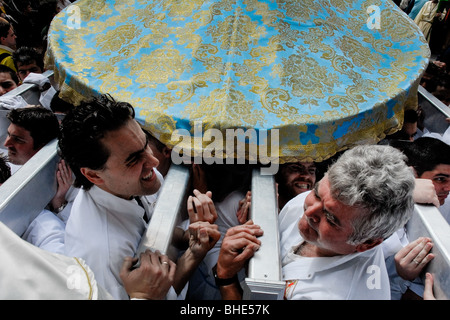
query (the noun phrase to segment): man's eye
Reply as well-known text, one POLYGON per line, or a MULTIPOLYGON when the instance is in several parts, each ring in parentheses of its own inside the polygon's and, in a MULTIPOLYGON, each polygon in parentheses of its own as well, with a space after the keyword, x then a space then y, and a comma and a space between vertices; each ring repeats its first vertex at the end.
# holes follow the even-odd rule
POLYGON ((11 88, 10 87, 14 84, 11 82, 2 82, 1 84, 0 82, 0 86, 4 88, 5 89, 11 88))
POLYGON ((135 165, 139 162, 142 157, 142 155, 140 154, 138 155, 132 159, 131 159, 126 163, 127 167, 131 167, 135 165))
POLYGON ((325 211, 324 213, 325 213, 326 218, 329 223, 335 226, 337 226, 335 219, 335 217, 329 213, 325 211))
POLYGON ((134 160, 129 160, 131 161, 127 162, 126 166, 128 167, 132 167, 133 166, 137 163, 137 159, 132 159, 134 160))
POLYGON ((448 179, 449 178, 443 177, 437 177, 432 180, 439 183, 447 183, 448 179))

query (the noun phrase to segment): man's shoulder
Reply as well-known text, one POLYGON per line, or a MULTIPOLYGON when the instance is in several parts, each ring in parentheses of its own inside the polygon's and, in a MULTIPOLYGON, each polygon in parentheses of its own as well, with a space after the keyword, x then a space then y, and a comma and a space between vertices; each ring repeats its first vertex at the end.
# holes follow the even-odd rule
POLYGON ((300 194, 299 194, 287 202, 280 212, 280 216, 282 217, 286 215, 289 215, 290 212, 297 212, 299 208, 303 209, 305 199, 307 196, 311 191, 307 191, 300 194))
POLYGON ((97 225, 97 220, 101 220, 101 215, 99 215, 99 209, 100 207, 96 201, 95 192, 92 187, 89 191, 82 188, 78 192, 74 200, 71 210, 69 218, 66 225, 66 234, 74 232, 76 233, 81 232, 89 228, 89 226, 97 225), (94 194, 91 192, 94 191, 94 194))
POLYGON ((13 53, 3 48, 0 48, 0 63, 7 65, 10 64, 14 62, 12 54, 13 53))
POLYGON ((7 53, 11 55, 12 55, 11 49, 7 50, 9 49, 4 46, 1 46, 0 44, 0 54, 7 53))

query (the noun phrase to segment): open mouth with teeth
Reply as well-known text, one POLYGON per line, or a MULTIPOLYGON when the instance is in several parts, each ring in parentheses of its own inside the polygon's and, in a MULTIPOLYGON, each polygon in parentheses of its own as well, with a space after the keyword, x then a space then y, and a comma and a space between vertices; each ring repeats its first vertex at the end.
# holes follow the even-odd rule
POLYGON ((294 185, 296 188, 310 190, 311 188, 311 184, 304 182, 298 182, 294 183, 294 185))
POLYGON ((143 177, 142 176, 142 180, 146 181, 151 180, 154 174, 153 168, 148 175, 143 177))

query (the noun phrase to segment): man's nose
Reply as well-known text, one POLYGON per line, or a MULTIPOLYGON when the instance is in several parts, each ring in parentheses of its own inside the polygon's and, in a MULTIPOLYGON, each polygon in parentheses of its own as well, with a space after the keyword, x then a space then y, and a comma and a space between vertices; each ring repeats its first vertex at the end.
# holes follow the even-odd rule
POLYGON ((9 147, 13 145, 11 143, 11 139, 8 135, 8 137, 6 137, 4 144, 5 147, 9 147))
POLYGON ((153 154, 151 151, 151 150, 146 152, 146 160, 148 164, 149 165, 153 167, 157 167, 159 165, 159 161, 153 154))
POLYGON ((323 210, 322 205, 319 201, 316 202, 308 206, 304 213, 308 218, 310 220, 314 222, 314 223, 318 223, 320 221, 323 210))
POLYGON ((450 181, 448 182, 444 185, 444 190, 448 192, 450 192, 450 181))

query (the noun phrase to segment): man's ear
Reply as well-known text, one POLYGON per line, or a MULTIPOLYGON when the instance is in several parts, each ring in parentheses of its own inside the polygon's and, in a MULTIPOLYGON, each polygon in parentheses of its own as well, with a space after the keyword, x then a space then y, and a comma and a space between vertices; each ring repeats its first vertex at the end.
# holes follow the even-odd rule
POLYGON ((103 180, 98 174, 98 170, 93 170, 89 168, 85 167, 81 167, 83 168, 80 168, 80 172, 91 182, 95 185, 99 185, 103 184, 104 181, 103 180))
POLYGON ((169 158, 171 157, 172 149, 171 149, 166 146, 165 145, 162 151, 162 153, 165 158, 169 158))
POLYGON ((383 239, 381 238, 376 239, 368 240, 361 244, 358 244, 356 247, 356 251, 359 252, 363 252, 373 248, 378 245, 382 243, 383 239))
POLYGON ((413 166, 409 166, 413 172, 415 178, 419 178, 417 173, 414 167, 413 166))

